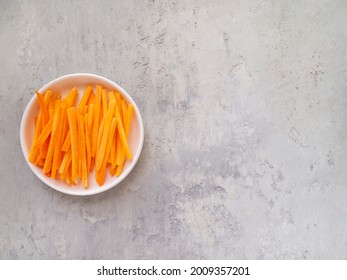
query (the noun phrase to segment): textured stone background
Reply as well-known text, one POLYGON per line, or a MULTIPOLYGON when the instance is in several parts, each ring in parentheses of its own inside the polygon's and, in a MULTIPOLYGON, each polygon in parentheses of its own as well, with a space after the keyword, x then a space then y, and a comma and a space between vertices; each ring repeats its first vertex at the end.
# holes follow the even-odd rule
POLYGON ((230 259, 347 259, 347 151, 346 147, 347 55, 347 2, 322 0, 300 1, 66 1, 20 1, 0 0, 0 142, 0 259, 60 259, 69 258, 96 259, 104 258, 149 259, 230 259), (43 185, 33 174, 25 163, 20 147, 19 130, 22 113, 35 90, 56 77, 73 72, 87 72, 99 74, 114 80, 127 90, 139 105, 145 123, 145 141, 142 155, 132 174, 117 187, 105 193, 87 198, 63 195, 43 185))

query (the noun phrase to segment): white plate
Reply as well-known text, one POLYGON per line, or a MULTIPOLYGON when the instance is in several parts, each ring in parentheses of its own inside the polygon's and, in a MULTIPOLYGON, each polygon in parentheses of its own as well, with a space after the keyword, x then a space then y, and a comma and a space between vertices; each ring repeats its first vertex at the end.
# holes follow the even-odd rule
POLYGON ((126 101, 134 106, 134 114, 132 119, 131 128, 128 141, 133 156, 133 160, 126 160, 122 173, 119 177, 110 175, 108 170, 105 179, 104 185, 100 187, 95 180, 94 173, 90 173, 88 182, 90 187, 84 188, 79 179, 77 186, 71 186, 60 180, 50 178, 43 174, 42 169, 28 161, 28 157, 34 134, 34 117, 39 113, 39 107, 36 95, 29 102, 24 112, 21 123, 20 134, 21 145, 24 156, 29 166, 36 176, 43 182, 52 188, 56 190, 67 194, 80 196, 97 194, 106 191, 120 183, 131 171, 139 158, 143 146, 144 136, 144 131, 143 122, 138 108, 133 100, 125 90, 115 83, 103 77, 97 75, 85 73, 79 73, 62 76, 50 82, 38 91, 43 94, 47 89, 51 89, 55 92, 60 92, 63 98, 66 96, 71 88, 77 86, 79 93, 79 98, 83 95, 85 88, 89 85, 95 86, 100 85, 108 90, 118 90, 126 101))

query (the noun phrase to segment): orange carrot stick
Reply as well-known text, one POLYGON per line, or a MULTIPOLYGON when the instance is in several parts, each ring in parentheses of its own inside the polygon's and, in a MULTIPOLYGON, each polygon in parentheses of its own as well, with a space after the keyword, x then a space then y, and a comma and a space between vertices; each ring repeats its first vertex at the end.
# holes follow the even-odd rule
POLYGON ((62 102, 62 106, 61 104, 63 110, 62 111, 62 127, 63 125, 62 132, 61 141, 61 145, 62 147, 64 143, 69 130, 69 126, 67 117, 67 113, 66 111, 68 107, 68 103, 66 99, 65 98, 62 102))
MULTIPOLYGON (((59 160, 61 160, 61 137, 62 131, 63 125, 62 127, 62 122, 59 122, 58 125, 58 129, 57 136, 54 148, 53 162, 52 165, 51 176, 52 178, 56 178, 56 174, 60 164, 59 160)), ((63 110, 62 108, 57 109, 60 110, 60 114, 62 114, 63 110)))
POLYGON ((123 115, 121 103, 122 98, 120 93, 119 92, 115 92, 115 96, 117 103, 117 107, 118 107, 121 118, 123 119, 123 115))
POLYGON ((71 163, 72 157, 71 153, 71 149, 69 149, 67 153, 66 152, 62 161, 62 163, 59 169, 59 174, 60 172, 61 179, 65 179, 66 176, 68 171, 69 166, 71 163))
POLYGON ((74 107, 70 107, 72 108, 67 109, 68 120, 71 133, 71 146, 72 160, 71 177, 71 181, 74 182, 76 181, 78 173, 78 138, 77 127, 76 114, 76 110, 74 107))
POLYGON ((77 109, 78 114, 79 113, 82 113, 85 106, 89 98, 91 91, 92 91, 92 87, 89 85, 88 85, 81 100, 79 105, 77 109))
POLYGON ((46 159, 47 154, 50 141, 51 135, 49 135, 40 148, 40 153, 39 157, 42 159, 46 159))
POLYGON ((84 124, 84 119, 83 115, 79 114, 78 115, 78 128, 79 148, 79 160, 81 167, 81 171, 80 171, 82 182, 82 183, 85 188, 88 187, 87 167, 86 156, 85 136, 84 129, 85 125, 84 124))
MULTIPOLYGON (((130 132, 130 125, 134 109, 133 105, 131 104, 129 104, 126 116, 124 120, 125 124, 125 131, 127 139, 128 139, 130 132)), ((121 173, 123 169, 125 158, 125 154, 123 149, 121 152, 121 164, 119 165, 117 165, 116 176, 120 176, 121 173)))
POLYGON ((33 163, 35 162, 36 157, 38 149, 36 143, 38 138, 41 133, 42 128, 41 113, 42 112, 40 112, 37 118, 35 130, 33 141, 31 146, 28 158, 29 161, 33 163))
POLYGON ((53 124, 53 117, 52 120, 51 118, 43 129, 36 142, 35 145, 36 148, 42 146, 50 134, 52 130, 53 124))
POLYGON ((103 89, 102 92, 102 101, 103 113, 103 117, 105 117, 107 112, 107 108, 108 108, 107 102, 106 89, 103 89))
MULTIPOLYGON (((102 134, 102 138, 100 146, 100 149, 96 158, 96 171, 99 171, 101 168, 101 166, 105 156, 105 154, 107 142, 110 137, 110 127, 112 123, 112 118, 113 116, 116 103, 113 99, 112 101, 111 99, 109 108, 108 108, 106 116, 104 118, 104 128, 102 134)), ((109 158, 105 159, 108 160, 108 159, 109 158)))
POLYGON ((88 133, 91 133, 92 123, 93 125, 94 109, 94 104, 90 104, 88 108, 88 133))
POLYGON ((101 169, 98 171, 96 171, 96 180, 100 187, 101 186, 105 183, 104 182, 105 178, 106 170, 107 163, 111 148, 112 140, 113 142, 114 132, 115 130, 117 125, 117 121, 115 117, 113 117, 112 120, 110 132, 110 136, 107 143, 104 160, 103 160, 101 169))
MULTIPOLYGON (((47 155, 44 166, 43 171, 45 173, 47 173, 51 171, 52 165, 52 161, 54 153, 55 148, 55 144, 57 140, 57 136, 59 127, 60 119, 60 105, 56 106, 58 107, 55 113, 54 114, 53 121, 51 138, 49 144, 47 155)), ((60 103, 60 101, 56 101, 59 103, 60 103)))
POLYGON ((124 129, 125 127, 126 119, 128 112, 127 106, 125 100, 122 99, 121 101, 121 105, 123 114, 123 120, 122 118, 124 129))
POLYGON ((112 91, 108 93, 110 101, 111 100, 116 100, 115 97, 114 92, 112 91))
POLYGON ((49 102, 48 107, 49 120, 51 117, 52 119, 54 115, 55 105, 55 100, 56 96, 54 95, 53 95, 49 102))
POLYGON ((103 118, 100 124, 98 134, 97 142, 96 153, 96 158, 99 152, 100 147, 103 134, 103 132, 105 124, 105 119, 107 118, 103 118))
POLYGON ((99 122, 100 116, 101 90, 101 86, 96 86, 96 87, 95 108, 93 109, 95 110, 94 115, 93 129, 92 138, 92 157, 96 158, 95 157, 96 153, 99 127, 100 123, 99 122))
POLYGON ((36 92, 36 96, 37 94, 39 104, 41 109, 43 121, 43 124, 46 124, 47 123, 49 119, 49 115, 47 110, 47 106, 46 108, 45 103, 42 95, 37 91, 36 92))
POLYGON ((89 106, 92 104, 93 104, 94 100, 94 91, 92 90, 89 97, 86 105, 89 106))
POLYGON ((67 134, 64 142, 62 147, 62 151, 67 152, 71 144, 71 131, 69 130, 67 134))
POLYGON ((44 103, 46 107, 47 107, 52 96, 53 92, 52 90, 46 90, 46 91, 43 98, 44 98, 44 103))
POLYGON ((124 149, 125 154, 128 159, 131 159, 132 157, 127 141, 127 140, 124 129, 122 119, 120 115, 119 109, 117 104, 116 103, 115 115, 117 119, 117 132, 118 130, 120 140, 122 144, 122 148, 124 149))
POLYGON ((74 106, 76 100, 77 94, 78 96, 78 91, 76 87, 73 87, 70 91, 65 100, 67 101, 67 108, 73 106, 74 106))
POLYGON ((113 167, 112 165, 110 168, 110 172, 111 176, 114 176, 115 175, 117 170, 117 166, 113 167))
POLYGON ((84 117, 85 130, 85 134, 86 150, 86 154, 87 168, 88 172, 90 170, 91 162, 91 150, 90 139, 90 135, 88 131, 88 115, 87 113, 84 117))
POLYGON ((116 150, 117 140, 117 136, 115 132, 113 143, 110 145, 112 145, 111 148, 111 165, 112 167, 116 167, 116 150))

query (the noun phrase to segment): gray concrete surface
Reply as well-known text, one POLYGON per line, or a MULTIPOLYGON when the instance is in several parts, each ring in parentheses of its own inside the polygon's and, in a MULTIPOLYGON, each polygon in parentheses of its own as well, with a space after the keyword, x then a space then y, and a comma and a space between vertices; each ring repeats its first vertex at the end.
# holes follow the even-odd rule
POLYGON ((347 1, 298 1, 19 1, 0 0, 0 152, 0 259, 212 259, 347 259, 347 165, 346 132, 347 70, 347 1), (142 113, 146 131, 143 153, 133 173, 119 186, 105 193, 87 198, 64 195, 45 186, 36 178, 25 163, 20 147, 19 130, 22 113, 35 90, 56 77, 73 72, 88 72, 102 75, 116 81, 134 97, 142 113))

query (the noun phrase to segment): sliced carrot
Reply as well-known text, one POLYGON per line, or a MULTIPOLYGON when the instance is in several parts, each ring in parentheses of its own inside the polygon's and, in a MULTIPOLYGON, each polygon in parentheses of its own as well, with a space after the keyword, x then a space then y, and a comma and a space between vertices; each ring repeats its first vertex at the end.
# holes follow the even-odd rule
POLYGON ((95 162, 95 158, 93 156, 91 159, 90 172, 94 169, 95 162))
POLYGON ((67 152, 70 147, 71 143, 71 131, 69 130, 67 134, 64 142, 62 147, 62 151, 67 152))
MULTIPOLYGON (((132 117, 134 110, 134 108, 132 104, 129 104, 126 116, 124 120, 125 126, 125 131, 127 139, 128 139, 130 132, 130 125, 132 117)), ((116 175, 119 177, 123 169, 125 158, 125 154, 123 149, 121 152, 121 164, 119 165, 117 165, 116 175)))
MULTIPOLYGON (((104 128, 102 134, 102 138, 100 146, 100 150, 98 151, 98 155, 96 158, 96 171, 99 171, 101 167, 102 163, 105 157, 105 154, 107 142, 110 137, 110 128, 112 123, 112 119, 114 112, 116 104, 115 100, 110 100, 110 105, 104 118, 104 128)), ((104 160, 108 160, 108 158, 107 158, 104 160)))
POLYGON ((42 126, 41 116, 41 112, 40 112, 37 118, 35 130, 34 137, 30 150, 29 154, 28 159, 30 162, 35 163, 36 156, 37 154, 38 148, 36 143, 39 136, 41 132, 42 126))
POLYGON ((44 161, 40 156, 39 154, 37 158, 38 159, 36 159, 34 164, 37 166, 43 167, 44 163, 44 161))
POLYGON ((43 105, 43 107, 47 108, 47 105, 49 102, 52 92, 51 90, 47 90, 44 95, 43 100, 39 97, 37 99, 42 101, 41 102, 39 101, 40 111, 38 116, 37 125, 35 130, 34 139, 29 153, 29 157, 28 159, 29 161, 38 165, 43 159, 41 155, 45 155, 46 154, 40 151, 46 151, 48 146, 45 142, 44 147, 37 144, 37 141, 42 132, 42 130, 45 126, 46 124, 43 120, 41 105, 43 105))
POLYGON ((121 105, 123 114, 123 125, 125 128, 126 119, 128 112, 127 106, 125 100, 122 99, 121 101, 121 105))
POLYGON ((88 107, 88 133, 91 133, 92 123, 93 125, 94 109, 94 104, 90 104, 88 107))
POLYGON ((110 168, 110 172, 111 176, 114 176, 115 175, 117 170, 117 166, 113 167, 112 165, 110 168))
POLYGON ((107 102, 106 89, 103 89, 102 92, 102 103, 103 113, 103 117, 105 117, 107 113, 107 109, 108 107, 107 102))
POLYGON ((78 167, 77 178, 82 178, 82 157, 83 149, 85 149, 85 144, 82 143, 82 131, 83 127, 80 126, 80 121, 79 121, 81 114, 76 111, 77 130, 78 136, 78 167))
POLYGON ((72 168, 72 164, 70 164, 67 169, 66 176, 65 175, 65 180, 68 185, 71 185, 72 183, 71 179, 71 175, 72 171, 71 172, 72 168))
MULTIPOLYGON (((115 152, 116 156, 115 163, 116 165, 120 165, 122 163, 121 158, 122 151, 123 149, 121 141, 120 136, 118 129, 116 129, 116 136, 115 147, 116 151, 115 152)), ((124 154, 124 151, 123 152, 124 154)))
POLYGON ((87 169, 88 171, 89 172, 91 164, 91 150, 90 139, 90 135, 88 131, 88 115, 87 113, 84 117, 85 133, 86 152, 87 169))
MULTIPOLYGON (((57 136, 59 127, 60 119, 60 109, 58 105, 58 108, 54 114, 53 121, 51 138, 49 144, 47 155, 44 166, 43 171, 45 173, 47 173, 51 171, 52 165, 52 161, 54 153, 55 148, 55 144, 57 140, 57 136)), ((59 103, 60 103, 60 101, 56 101, 59 103)))
POLYGON ((85 106, 86 105, 89 98, 90 94, 92 90, 92 87, 89 85, 88 85, 80 102, 78 106, 77 111, 78 113, 82 113, 85 106))
POLYGON ((49 89, 50 90, 46 90, 46 92, 45 92, 43 97, 44 99, 44 103, 46 107, 47 107, 51 98, 53 94, 53 91, 49 89))
POLYGON ((48 121, 48 122, 41 132, 41 133, 38 138, 35 144, 36 148, 42 146, 50 134, 52 130, 53 124, 53 118, 48 121))
POLYGON ((68 132, 68 123, 67 116, 66 101, 64 98, 61 103, 61 127, 60 144, 59 146, 61 150, 58 155, 58 169, 61 164, 63 155, 62 151, 62 147, 64 143, 66 136, 66 135, 68 132))
POLYGON ((40 152, 39 157, 42 159, 46 159, 47 154, 50 140, 51 135, 50 134, 47 138, 46 142, 45 140, 44 142, 40 148, 40 152))
POLYGON ((111 148, 111 165, 112 167, 116 167, 116 149, 117 141, 117 137, 116 133, 115 133, 113 142, 111 148))
POLYGON ((94 111, 95 109, 94 116, 93 126, 92 141, 92 157, 94 157, 95 158, 97 146, 97 142, 99 127, 100 123, 99 122, 100 116, 101 90, 101 86, 96 86, 96 90, 95 105, 94 111))
MULTIPOLYGON (((54 148, 53 162, 52 165, 51 176, 52 178, 56 178, 56 174, 60 164, 61 158, 61 137, 63 126, 61 120, 58 124, 58 129, 57 136, 54 148)), ((57 109, 60 110, 60 114, 62 114, 63 110, 62 108, 57 109)), ((61 118, 63 116, 60 116, 60 120, 61 118)))
POLYGON ((112 91, 108 93, 109 99, 112 100, 116 100, 115 97, 114 92, 112 91))
POLYGON ((79 114, 78 115, 78 128, 79 148, 79 161, 81 166, 81 170, 80 172, 83 186, 88 188, 88 181, 87 168, 86 155, 86 151, 84 127, 85 127, 84 123, 84 119, 83 115, 79 114))
POLYGON ((117 103, 117 104, 121 118, 123 118, 123 115, 121 103, 122 98, 120 93, 119 92, 115 92, 115 96, 117 103))
MULTIPOLYGON (((116 155, 117 139, 117 131, 115 131, 115 136, 114 134, 113 141, 111 147, 111 167, 115 168, 116 166, 116 155)), ((108 93, 110 98, 110 100, 116 100, 116 98, 113 92, 112 91, 108 93)), ((111 170, 110 168, 110 172, 111 174, 111 170)))
POLYGON ((88 105, 85 105, 85 106, 81 114, 84 115, 88 112, 88 105))
MULTIPOLYGON (((124 150, 122 146, 119 133, 117 133, 116 153, 116 157, 115 162, 112 167, 116 167, 116 165, 123 165, 125 153, 124 154, 124 150)), ((123 125, 124 128, 125 126, 125 120, 127 116, 127 109, 126 102, 123 100, 121 100, 123 117, 122 119, 123 125)), ((113 175, 117 174, 116 173, 115 171, 113 175)))
MULTIPOLYGON (((120 137, 119 130, 118 132, 119 126, 116 132, 117 135, 116 140, 116 159, 115 163, 118 165, 122 164, 121 163, 121 151, 123 150, 122 143, 120 137)), ((114 95, 117 102, 117 106, 119 110, 119 114, 122 121, 123 123, 123 114, 121 106, 121 96, 119 92, 115 92, 114 95)), ((124 128, 124 123, 123 126, 124 128)))
POLYGON ((94 100, 94 91, 92 90, 89 97, 87 102, 87 106, 91 106, 89 105, 93 104, 94 100))
POLYGON ((71 181, 74 182, 77 180, 78 172, 78 138, 77 127, 76 114, 76 110, 74 107, 70 107, 72 108, 67 109, 68 120, 71 133, 71 146, 72 160, 71 177, 71 181))
POLYGON ((60 173, 62 179, 64 179, 67 175, 68 169, 71 163, 72 159, 71 149, 70 148, 66 154, 65 152, 65 154, 60 167, 59 169, 59 173, 60 173))
POLYGON ((67 101, 67 107, 69 107, 74 106, 78 92, 77 87, 73 87, 70 91, 65 100, 67 101))
POLYGON ((107 159, 109 155, 111 150, 111 146, 113 139, 115 130, 117 125, 117 121, 115 117, 113 117, 112 120, 110 132, 110 136, 108 139, 107 145, 106 147, 104 160, 103 160, 101 169, 98 171, 96 171, 96 180, 99 185, 100 186, 102 186, 104 184, 106 171, 107 161, 107 159))
POLYGON ((49 118, 52 118, 54 116, 54 112, 55 108, 54 109, 55 103, 56 94, 55 96, 53 93, 53 95, 49 102, 48 106, 48 110, 49 118))
POLYGON ((49 115, 47 110, 47 106, 46 108, 45 103, 42 95, 37 91, 36 90, 36 94, 38 98, 38 99, 42 114, 43 124, 46 124, 47 123, 49 119, 49 115))
POLYGON ((117 132, 118 130, 120 140, 122 144, 122 148, 124 149, 125 154, 128 159, 131 159, 132 157, 127 141, 127 140, 124 129, 122 119, 120 115, 119 109, 117 104, 116 103, 115 115, 117 119, 117 132))
POLYGON ((69 130, 69 126, 67 117, 67 113, 66 111, 68 107, 66 97, 62 102, 61 106, 63 110, 62 111, 62 126, 63 126, 62 130, 61 145, 63 145, 65 141, 67 134, 69 130))
POLYGON ((107 118, 103 118, 100 124, 98 134, 97 141, 96 154, 96 158, 99 152, 100 147, 103 134, 103 132, 105 124, 105 119, 107 118))

